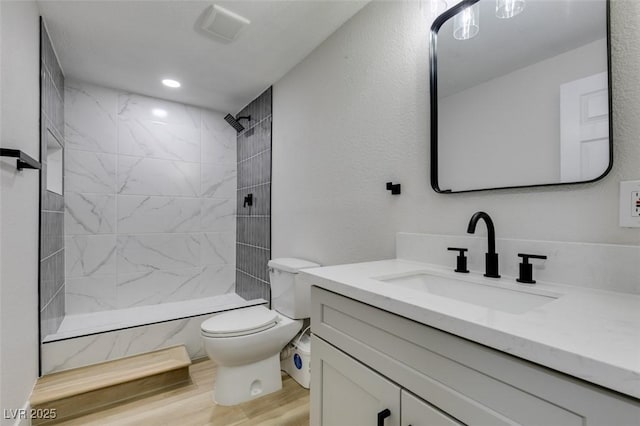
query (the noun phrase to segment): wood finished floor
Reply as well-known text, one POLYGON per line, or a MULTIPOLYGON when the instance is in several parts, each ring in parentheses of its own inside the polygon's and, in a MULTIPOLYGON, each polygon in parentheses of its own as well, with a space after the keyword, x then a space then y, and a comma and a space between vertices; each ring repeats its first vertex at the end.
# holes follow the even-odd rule
POLYGON ((232 407, 216 406, 211 399, 211 395, 216 369, 215 365, 209 360, 194 362, 190 368, 191 380, 190 384, 125 403, 111 408, 63 422, 57 424, 66 426, 105 425, 164 425, 197 426, 201 425, 230 426, 262 425, 271 426, 309 426, 309 391, 302 387, 287 375, 283 374, 283 389, 275 393, 232 407))

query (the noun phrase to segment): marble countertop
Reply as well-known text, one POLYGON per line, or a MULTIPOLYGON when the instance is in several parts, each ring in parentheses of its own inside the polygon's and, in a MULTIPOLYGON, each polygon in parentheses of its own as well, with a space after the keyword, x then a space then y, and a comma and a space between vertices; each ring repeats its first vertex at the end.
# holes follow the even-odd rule
POLYGON ((300 278, 325 289, 450 333, 636 398, 640 398, 640 296, 544 282, 539 282, 533 286, 520 284, 511 277, 491 279, 475 273, 461 275, 437 266, 397 259, 308 269, 301 271, 300 278), (414 273, 421 271, 455 279, 470 280, 504 288, 562 295, 556 300, 521 314, 512 314, 430 294, 423 291, 406 288, 375 278, 414 273))

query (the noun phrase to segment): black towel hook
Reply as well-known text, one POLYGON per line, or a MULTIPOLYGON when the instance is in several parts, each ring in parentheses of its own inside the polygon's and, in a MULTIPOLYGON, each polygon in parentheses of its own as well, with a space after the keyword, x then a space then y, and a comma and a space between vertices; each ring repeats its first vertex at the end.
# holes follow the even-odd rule
POLYGON ((386 185, 386 189, 390 191, 391 191, 392 194, 395 195, 401 194, 401 184, 394 184, 391 182, 387 182, 386 185))

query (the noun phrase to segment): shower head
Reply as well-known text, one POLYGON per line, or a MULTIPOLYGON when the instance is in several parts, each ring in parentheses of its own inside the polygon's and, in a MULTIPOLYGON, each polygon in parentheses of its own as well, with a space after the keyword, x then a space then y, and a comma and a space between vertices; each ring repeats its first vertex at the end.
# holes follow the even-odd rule
POLYGON ((239 121, 244 119, 249 121, 251 120, 251 116, 247 116, 239 117, 236 119, 233 115, 229 114, 228 114, 223 118, 238 132, 239 132, 243 131, 245 127, 241 124, 240 125, 239 121))

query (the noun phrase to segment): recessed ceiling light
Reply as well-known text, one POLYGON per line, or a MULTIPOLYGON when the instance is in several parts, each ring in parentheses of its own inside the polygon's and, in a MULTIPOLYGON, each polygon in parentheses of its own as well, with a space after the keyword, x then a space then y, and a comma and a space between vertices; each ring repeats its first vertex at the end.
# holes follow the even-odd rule
POLYGON ((181 83, 175 80, 171 79, 163 79, 162 82, 165 86, 172 88, 179 88, 181 85, 181 83))
POLYGON ((168 114, 166 110, 158 108, 154 108, 153 110, 152 108, 152 114, 157 117, 163 118, 167 116, 168 114))

